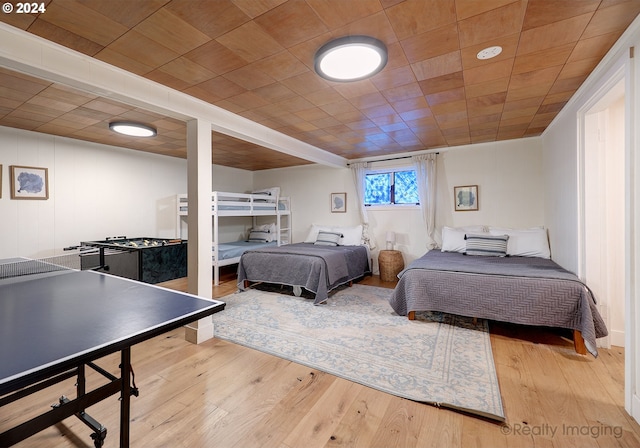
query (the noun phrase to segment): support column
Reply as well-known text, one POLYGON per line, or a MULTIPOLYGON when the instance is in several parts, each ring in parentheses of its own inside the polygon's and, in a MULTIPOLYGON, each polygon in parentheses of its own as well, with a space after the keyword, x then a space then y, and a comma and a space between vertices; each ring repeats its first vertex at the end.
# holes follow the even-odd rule
MULTIPOLYGON (((212 298, 212 231, 211 202, 212 180, 212 156, 211 123, 198 119, 187 121, 188 214, 188 292, 203 297, 212 298)), ((208 316, 186 326, 185 340, 198 344, 213 337, 213 328, 212 317, 208 316)))

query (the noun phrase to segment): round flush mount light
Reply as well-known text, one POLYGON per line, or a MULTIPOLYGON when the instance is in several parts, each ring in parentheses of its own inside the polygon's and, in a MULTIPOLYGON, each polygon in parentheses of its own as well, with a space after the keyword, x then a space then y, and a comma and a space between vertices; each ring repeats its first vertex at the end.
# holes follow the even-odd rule
POLYGON ((109 128, 113 131, 124 135, 136 137, 151 137, 157 135, 157 130, 150 126, 138 123, 132 122, 118 121, 120 122, 115 122, 109 123, 109 128))
POLYGON ((386 46, 379 40, 371 37, 358 35, 339 38, 329 42, 321 47, 315 54, 315 71, 322 77, 331 81, 345 82, 362 80, 374 75, 382 70, 386 64, 388 58, 386 46))
POLYGON ((477 59, 482 60, 490 59, 499 55, 502 51, 502 47, 498 46, 494 46, 483 49, 477 55, 477 59))

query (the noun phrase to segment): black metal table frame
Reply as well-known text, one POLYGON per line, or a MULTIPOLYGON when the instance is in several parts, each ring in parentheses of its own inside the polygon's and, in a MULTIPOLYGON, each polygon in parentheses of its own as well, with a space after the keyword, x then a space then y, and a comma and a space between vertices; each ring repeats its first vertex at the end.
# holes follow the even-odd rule
POLYGON ((43 380, 0 398, 0 407, 19 400, 72 377, 76 376, 76 398, 71 400, 64 396, 60 397, 58 404, 54 405, 52 409, 14 427, 0 434, 0 446, 11 446, 33 435, 74 415, 93 430, 92 437, 96 448, 100 448, 103 444, 107 434, 106 428, 85 412, 87 408, 107 398, 120 392, 120 445, 125 447, 129 445, 130 399, 131 395, 138 396, 138 389, 131 382, 132 378, 131 359, 131 347, 121 349, 120 378, 116 377, 92 362, 80 363, 76 367, 43 380), (109 382, 91 391, 86 392, 86 366, 91 368, 109 380, 109 382))
POLYGON ((138 389, 132 385, 131 352, 132 346, 223 310, 226 304, 217 300, 215 306, 169 322, 164 325, 145 330, 123 341, 100 348, 90 353, 60 363, 22 377, 0 386, 0 409, 6 405, 72 377, 78 376, 77 397, 71 401, 63 397, 52 409, 12 428, 0 433, 0 447, 7 447, 17 443, 75 414, 86 424, 94 430, 92 437, 96 447, 101 447, 107 430, 86 413, 85 409, 119 392, 121 393, 120 414, 120 448, 129 448, 130 430, 130 395, 138 395, 138 389), (115 377, 92 362, 117 351, 121 351, 120 378, 115 377), (85 366, 92 368, 108 378, 110 382, 89 392, 85 392, 85 366))

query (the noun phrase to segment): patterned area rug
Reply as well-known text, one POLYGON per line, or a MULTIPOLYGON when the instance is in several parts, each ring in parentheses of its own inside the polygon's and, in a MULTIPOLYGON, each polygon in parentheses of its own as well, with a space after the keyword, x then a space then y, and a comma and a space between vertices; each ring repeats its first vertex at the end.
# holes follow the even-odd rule
POLYGON ((252 289, 222 298, 227 304, 224 311, 213 315, 215 337, 223 339, 311 367, 400 397, 463 411, 504 422, 504 415, 491 347, 487 322, 480 319, 474 326, 472 319, 439 313, 417 313, 415 321, 396 315, 387 302, 392 290, 371 286, 355 285, 332 294, 327 304, 315 306, 310 299, 252 289))

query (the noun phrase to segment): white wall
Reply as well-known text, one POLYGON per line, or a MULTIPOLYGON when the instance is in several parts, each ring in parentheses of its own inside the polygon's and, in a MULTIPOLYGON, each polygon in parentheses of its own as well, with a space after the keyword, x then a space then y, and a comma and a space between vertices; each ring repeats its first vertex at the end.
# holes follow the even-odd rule
MULTIPOLYGON (((248 193, 252 191, 253 177, 253 173, 250 171, 227 167, 213 164, 212 169, 212 191, 237 192, 244 192, 248 193)), ((225 217, 220 221, 219 238, 220 242, 225 242, 236 241, 246 237, 249 229, 252 224, 252 219, 243 217, 225 217)), ((188 231, 186 217, 182 217, 179 222, 181 227, 175 235, 188 240, 188 231)), ((186 193, 186 182, 183 190, 178 193, 186 193)), ((177 225, 174 215, 174 229, 177 225)))
MULTIPOLYGON (((212 182, 213 185, 212 190, 232 192, 251 192, 253 183, 253 172, 245 170, 238 169, 216 165, 213 165, 212 182)), ((247 237, 248 231, 251 227, 252 223, 252 218, 247 218, 229 217, 220 222, 221 226, 219 232, 219 237, 221 242, 236 241, 247 237)))
POLYGON ((281 196, 291 196, 292 228, 292 242, 303 242, 312 223, 319 224, 327 223, 346 226, 360 224, 360 219, 355 200, 355 192, 351 172, 347 169, 334 168, 317 165, 307 165, 297 167, 265 170, 254 172, 254 189, 279 186, 281 190, 281 196), (330 206, 330 196, 331 192, 347 192, 347 213, 331 213, 330 206))
MULTIPOLYGON (((152 236, 172 239, 176 234, 175 194, 187 191, 186 160, 4 127, 0 127, 0 163, 2 167, 2 196, 0 200, 0 259, 19 256, 42 257, 62 253, 62 248, 77 245, 82 241, 96 240, 111 236, 125 235, 131 237, 152 236), (50 193, 48 200, 10 200, 9 165, 48 167, 50 193)), ((234 191, 251 191, 253 176, 251 172, 213 165, 213 188, 234 191)), ((251 224, 244 218, 241 222, 230 221, 228 230, 232 238, 251 224)))
POLYGON ((521 228, 544 225, 544 206, 542 162, 542 143, 540 138, 529 138, 507 141, 471 145, 443 152, 438 156, 438 206, 436 218, 438 230, 444 225, 453 227, 480 224, 492 226, 521 228), (478 185, 478 211, 454 211, 454 186, 478 185))
POLYGON ((577 147, 577 137, 576 120, 575 116, 559 116, 554 124, 557 130, 567 126, 575 132, 546 132, 543 141, 543 162, 545 203, 545 221, 548 231, 551 245, 554 251, 554 260, 562 266, 573 272, 578 272, 578 234, 577 147))
MULTIPOLYGON (((481 224, 511 227, 530 227, 544 224, 541 139, 532 138, 496 143, 475 145, 444 151, 438 155, 437 171, 438 189, 436 220, 438 229, 443 225, 456 226, 471 224, 481 224), (479 211, 454 212, 453 186, 477 184, 479 188, 479 211)), ((259 171, 254 173, 254 188, 281 186, 281 194, 292 198, 293 242, 301 242, 305 237, 311 224, 343 225, 358 225, 360 220, 351 170, 310 165, 309 166, 259 171), (347 192, 347 213, 330 213, 330 196, 331 192, 347 192)), ((407 263, 424 254, 427 242, 421 212, 418 208, 407 209, 391 208, 377 209, 370 208, 368 214, 378 249, 385 248, 385 235, 388 230, 396 231, 396 249, 401 250, 407 263)), ((373 168, 407 165, 411 163, 405 159, 393 162, 375 163, 373 168)))
POLYGON ((0 258, 19 256, 40 257, 59 253, 64 246, 78 245, 81 241, 94 240, 116 235, 173 237, 175 233, 175 215, 172 209, 172 197, 178 191, 186 189, 186 165, 184 160, 160 156, 37 133, 2 127, 0 131, 0 160, 3 165, 3 192, 0 204, 0 258), (48 168, 49 184, 49 200, 10 200, 9 165, 22 165, 48 168))

